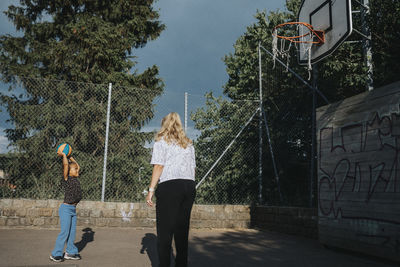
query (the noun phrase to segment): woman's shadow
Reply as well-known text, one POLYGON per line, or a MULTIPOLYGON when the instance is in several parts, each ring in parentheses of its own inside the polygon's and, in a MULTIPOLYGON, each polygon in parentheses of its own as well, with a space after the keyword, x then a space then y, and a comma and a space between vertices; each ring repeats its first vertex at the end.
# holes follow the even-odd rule
POLYGON ((158 266, 159 262, 158 263, 157 243, 157 238, 155 234, 150 233, 146 233, 144 237, 142 239, 142 244, 141 242, 142 247, 140 251, 141 254, 144 254, 146 252, 151 262, 151 266, 155 267, 158 266))
POLYGON ((80 241, 75 243, 75 245, 78 249, 79 253, 80 252, 84 249, 87 244, 88 243, 94 241, 94 236, 95 232, 90 228, 84 228, 82 231, 84 232, 80 241))

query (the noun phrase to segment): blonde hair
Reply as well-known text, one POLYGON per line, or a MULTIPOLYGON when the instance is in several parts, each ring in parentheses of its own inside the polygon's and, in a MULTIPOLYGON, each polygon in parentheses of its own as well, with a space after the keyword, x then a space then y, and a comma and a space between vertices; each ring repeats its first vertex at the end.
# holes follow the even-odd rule
POLYGON ((168 144, 175 143, 182 147, 183 148, 187 148, 192 142, 186 135, 182 127, 182 124, 179 116, 177 112, 174 112, 170 113, 162 119, 160 131, 156 134, 155 140, 158 141, 162 139, 163 138, 168 144))

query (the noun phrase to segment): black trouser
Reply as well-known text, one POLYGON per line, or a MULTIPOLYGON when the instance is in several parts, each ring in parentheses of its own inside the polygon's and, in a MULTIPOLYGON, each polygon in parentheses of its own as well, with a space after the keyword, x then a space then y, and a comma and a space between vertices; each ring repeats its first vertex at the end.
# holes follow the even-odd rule
POLYGON ((175 267, 180 267, 187 266, 188 246, 188 237, 191 211, 196 193, 195 182, 191 180, 179 179, 159 183, 155 193, 156 197, 157 243, 160 267, 165 267, 170 266, 170 263, 172 236, 174 236, 176 251, 175 267))

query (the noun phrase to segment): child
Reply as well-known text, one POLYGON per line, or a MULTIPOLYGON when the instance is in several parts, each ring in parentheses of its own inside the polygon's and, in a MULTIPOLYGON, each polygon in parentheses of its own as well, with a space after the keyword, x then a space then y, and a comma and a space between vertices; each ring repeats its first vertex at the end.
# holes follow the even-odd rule
POLYGON ((64 200, 59 209, 59 214, 61 230, 57 238, 54 250, 51 252, 50 259, 56 262, 61 262, 65 259, 74 260, 81 260, 77 247, 74 244, 75 238, 77 217, 76 216, 76 206, 82 198, 82 193, 79 180, 78 179, 80 167, 73 157, 70 157, 70 164, 67 157, 63 152, 57 154, 63 157, 63 178, 60 182, 64 188, 65 194, 64 200), (67 243, 66 252, 63 258, 63 254, 65 243, 67 243))

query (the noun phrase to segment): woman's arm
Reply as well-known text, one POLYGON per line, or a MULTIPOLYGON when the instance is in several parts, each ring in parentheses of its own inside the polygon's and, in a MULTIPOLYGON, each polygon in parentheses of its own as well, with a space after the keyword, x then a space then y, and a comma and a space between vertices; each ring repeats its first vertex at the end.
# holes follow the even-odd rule
POLYGON ((152 207, 153 205, 152 198, 154 194, 154 190, 162 173, 164 166, 162 165, 155 164, 153 168, 152 176, 148 194, 146 198, 146 203, 147 201, 148 206, 152 207), (150 191, 151 190, 153 191, 150 191))

